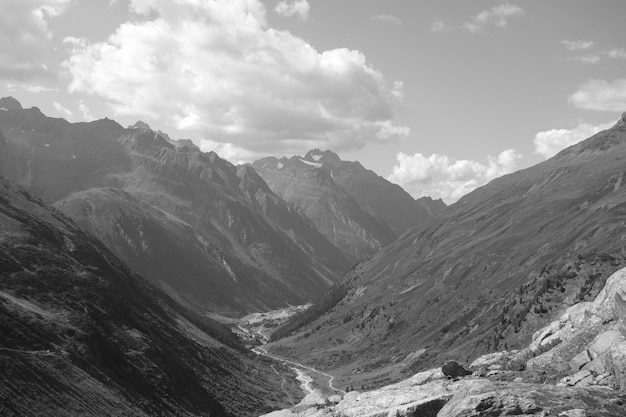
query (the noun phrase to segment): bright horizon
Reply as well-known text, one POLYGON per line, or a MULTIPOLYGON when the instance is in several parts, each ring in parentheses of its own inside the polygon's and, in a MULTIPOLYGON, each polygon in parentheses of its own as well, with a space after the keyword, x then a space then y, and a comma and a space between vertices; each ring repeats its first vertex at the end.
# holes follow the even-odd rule
POLYGON ((189 137, 204 151, 212 150, 234 163, 272 156, 303 155, 312 148, 333 150, 344 160, 356 160, 418 197, 427 195, 450 203, 494 178, 541 162, 560 150, 614 124, 626 107, 626 30, 622 23, 626 2, 611 0, 594 3, 580 0, 476 1, 469 2, 396 0, 388 3, 375 0, 110 0, 4 0, 0 20, 0 96, 13 96, 26 107, 37 106, 48 115, 78 122, 110 117, 126 127, 140 119, 176 139, 189 137))

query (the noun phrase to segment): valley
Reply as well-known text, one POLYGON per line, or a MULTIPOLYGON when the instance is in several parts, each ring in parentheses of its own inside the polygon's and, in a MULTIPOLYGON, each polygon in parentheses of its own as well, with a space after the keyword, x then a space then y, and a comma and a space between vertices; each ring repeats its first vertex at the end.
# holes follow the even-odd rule
MULTIPOLYGON (((604 402, 610 416, 622 393, 623 282, 626 200, 622 183, 626 153, 626 114, 614 126, 568 148, 539 165, 497 178, 448 207, 433 199, 413 199, 405 191, 354 162, 343 161, 331 151, 310 150, 304 157, 268 158, 236 166, 212 152, 205 153, 187 141, 176 141, 140 122, 125 129, 110 119, 74 125, 13 103, 0 113, 1 234, 0 304, 4 329, 9 336, 0 347, 0 355, 15 377, 0 384, 1 391, 16 398, 5 406, 16 415, 40 404, 21 395, 23 386, 32 398, 47 398, 50 386, 58 386, 65 402, 75 408, 115 414, 153 415, 158 410, 190 416, 205 414, 254 416, 276 410, 277 415, 376 415, 376 409, 408 415, 423 409, 442 411, 468 399, 451 393, 437 367, 451 358, 471 367, 472 377, 454 384, 460 390, 509 393, 500 401, 512 401, 524 384, 549 384, 556 398, 567 398, 569 387, 587 390, 579 395, 604 402), (44 369, 49 382, 33 381, 28 374, 44 369), (599 349, 603 351, 583 357, 582 348, 599 349), (616 391, 597 394, 595 385, 616 391), (192 381, 189 390, 181 388, 180 380, 192 381)), ((567 403, 532 397, 540 409, 564 410, 567 403)))

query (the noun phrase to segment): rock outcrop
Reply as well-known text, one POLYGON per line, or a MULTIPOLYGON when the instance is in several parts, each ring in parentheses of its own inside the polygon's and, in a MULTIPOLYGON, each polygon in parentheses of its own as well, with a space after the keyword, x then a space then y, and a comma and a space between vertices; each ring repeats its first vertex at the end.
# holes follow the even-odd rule
POLYGON ((312 416, 319 417, 351 417, 408 416, 453 417, 521 415, 528 416, 625 416, 626 411, 626 339, 622 332, 624 325, 623 305, 626 288, 626 269, 622 269, 612 275, 594 301, 578 303, 570 307, 561 317, 535 333, 532 343, 525 349, 492 353, 479 357, 469 366, 474 375, 452 381, 445 378, 464 376, 469 372, 457 361, 447 361, 442 368, 418 373, 409 379, 368 392, 348 392, 339 403, 311 406, 301 404, 297 407, 269 414, 274 417, 312 416))
POLYGON ((531 345, 519 353, 517 357, 532 357, 527 362, 527 369, 555 373, 575 372, 573 376, 565 376, 560 383, 572 385, 600 383, 603 385, 612 384, 622 389, 626 389, 626 369, 624 359, 626 355, 626 337, 623 333, 626 318, 623 314, 623 295, 626 290, 626 269, 622 269, 614 274, 608 279, 604 288, 594 301, 575 304, 567 310, 561 317, 535 333, 531 345), (555 346, 540 354, 546 346, 555 346))
POLYGON ((495 381, 485 378, 471 377, 457 381, 448 381, 438 369, 418 373, 405 381, 368 392, 349 391, 337 405, 313 406, 305 406, 301 404, 291 409, 278 411, 268 414, 262 417, 383 417, 392 416, 448 417, 499 416, 517 415, 530 416, 554 416, 565 415, 573 409, 586 414, 572 414, 588 416, 622 416, 624 402, 614 391, 598 387, 570 387, 531 383, 495 381))

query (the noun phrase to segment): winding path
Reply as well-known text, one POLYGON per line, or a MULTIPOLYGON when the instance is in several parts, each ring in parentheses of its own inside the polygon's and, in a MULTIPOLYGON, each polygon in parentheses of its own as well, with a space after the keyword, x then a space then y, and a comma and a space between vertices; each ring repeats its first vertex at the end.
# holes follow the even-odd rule
POLYGON ((316 373, 328 378, 328 386, 331 390, 346 395, 345 391, 338 388, 333 385, 334 376, 328 374, 311 367, 270 354, 264 347, 256 347, 251 350, 257 354, 263 355, 282 362, 292 365, 298 374, 298 379, 304 383, 303 387, 307 392, 307 394, 315 392, 310 385, 314 380, 302 370, 306 370, 310 372, 316 373), (298 372, 299 369, 302 372, 298 372), (306 379, 303 375, 306 375, 306 379))

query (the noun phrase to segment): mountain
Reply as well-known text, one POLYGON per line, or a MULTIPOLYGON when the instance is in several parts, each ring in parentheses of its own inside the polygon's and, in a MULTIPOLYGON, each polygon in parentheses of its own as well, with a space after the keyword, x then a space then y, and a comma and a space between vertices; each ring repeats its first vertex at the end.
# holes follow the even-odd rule
POLYGON ((554 157, 535 166, 497 179, 467 195, 432 219, 356 266, 334 290, 340 296, 327 295, 325 304, 297 316, 274 334, 272 350, 279 355, 301 358, 319 369, 335 369, 339 383, 369 386, 377 386, 451 359, 469 361, 484 353, 526 346, 535 331, 575 303, 592 299, 603 287, 608 276, 626 264, 624 217, 626 213, 626 188, 623 184, 626 154, 626 113, 615 126, 561 152, 554 157))
POLYGON ((417 202, 404 190, 398 185, 390 182, 374 172, 363 167, 359 162, 343 161, 331 151, 321 151, 316 149, 310 151, 305 155, 304 160, 321 164, 324 169, 331 174, 335 182, 357 200, 362 207, 377 218, 385 222, 398 237, 409 229, 424 223, 431 217, 424 205, 417 202))
POLYGON ((291 158, 280 158, 269 157, 254 162, 252 166, 264 179, 273 191, 285 200, 301 208, 323 234, 355 262, 361 260, 394 240, 395 236, 388 226, 363 209, 355 199, 335 183, 331 175, 318 164, 295 156, 291 158))
POLYGON ((430 197, 422 197, 417 199, 416 198, 416 202, 426 209, 429 215, 433 216, 437 215, 448 206, 444 203, 442 199, 433 199, 430 197))
POLYGON ((416 201, 397 185, 390 183, 373 172, 362 167, 361 163, 343 161, 332 151, 320 151, 316 149, 308 152, 304 157, 281 158, 269 157, 256 161, 252 165, 268 184, 272 190, 284 199, 302 208, 320 231, 355 261, 361 260, 387 245, 408 229, 417 226, 438 213, 446 205, 440 200, 436 202, 429 198, 424 198, 416 201))
POLYGON ((353 263, 319 232, 300 210, 280 199, 250 167, 236 167, 212 152, 204 153, 184 141, 173 141, 144 123, 125 129, 115 122, 107 119, 86 123, 74 123, 47 117, 36 108, 0 111, 0 127, 5 139, 2 154, 8 163, 1 168, 3 174, 67 213, 86 229, 98 235, 117 255, 180 301, 199 310, 235 314, 304 303, 318 296, 343 275, 353 263))
POLYGON ((136 416, 172 415, 183 416, 217 415, 222 416, 253 416, 262 411, 288 405, 282 398, 287 390, 297 393, 298 387, 290 369, 253 355, 226 328, 181 306, 134 272, 94 237, 84 232, 71 220, 22 188, 0 177, 0 350, 0 414, 4 416, 92 416, 113 415, 136 416))
POLYGON ((442 417, 475 416, 594 416, 615 417, 624 415, 624 389, 626 385, 626 269, 622 269, 611 276, 603 289, 593 302, 577 303, 566 310, 561 317, 535 333, 531 344, 520 351, 501 351, 479 357, 468 366, 469 371, 460 363, 449 362, 440 367, 417 373, 400 382, 369 391, 352 390, 339 400, 332 401, 327 396, 313 405, 306 397, 298 404, 287 410, 266 414, 265 417, 275 416, 290 417, 313 415, 320 417, 349 416, 433 416, 442 417), (449 366, 457 367, 461 376, 451 380, 446 378, 445 369, 449 366))

